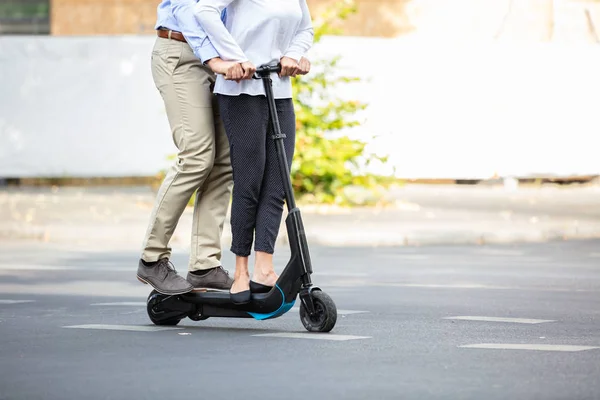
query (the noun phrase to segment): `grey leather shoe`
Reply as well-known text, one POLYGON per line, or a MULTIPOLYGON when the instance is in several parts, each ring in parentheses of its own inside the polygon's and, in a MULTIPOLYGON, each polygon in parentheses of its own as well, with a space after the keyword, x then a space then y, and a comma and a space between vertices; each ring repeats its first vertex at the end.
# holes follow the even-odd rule
POLYGON ((231 287, 233 283, 233 279, 229 277, 228 272, 221 267, 216 267, 201 275, 196 275, 188 272, 187 279, 193 286, 195 291, 217 290, 218 291, 228 291, 231 287))
POLYGON ((167 259, 162 259, 152 266, 146 266, 141 259, 138 266, 137 277, 142 283, 149 284, 160 293, 168 295, 175 295, 187 293, 193 291, 193 286, 186 280, 182 277, 178 275, 172 263, 167 259))

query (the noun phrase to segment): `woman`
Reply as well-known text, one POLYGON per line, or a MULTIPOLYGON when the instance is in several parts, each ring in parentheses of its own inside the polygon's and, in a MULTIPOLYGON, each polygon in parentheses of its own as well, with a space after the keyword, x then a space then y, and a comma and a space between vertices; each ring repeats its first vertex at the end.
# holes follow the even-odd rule
POLYGON ((236 256, 236 266, 233 285, 230 290, 232 301, 238 305, 250 301, 251 291, 268 291, 276 282, 278 277, 273 268, 273 251, 283 212, 284 192, 275 147, 270 132, 268 107, 262 81, 251 79, 257 66, 280 63, 282 67, 281 74, 273 76, 273 90, 282 132, 287 136, 284 140, 289 171, 294 152, 295 140, 295 118, 290 77, 308 72, 309 66, 303 56, 313 44, 313 28, 306 0, 199 0, 195 10, 195 14, 221 58, 235 63, 217 77, 214 90, 218 95, 221 114, 229 141, 234 183, 231 221, 232 229, 232 243, 231 250, 236 256), (253 241, 256 257, 252 280, 249 276, 248 261, 253 241), (224 9, 226 17, 224 25, 221 17, 224 9))

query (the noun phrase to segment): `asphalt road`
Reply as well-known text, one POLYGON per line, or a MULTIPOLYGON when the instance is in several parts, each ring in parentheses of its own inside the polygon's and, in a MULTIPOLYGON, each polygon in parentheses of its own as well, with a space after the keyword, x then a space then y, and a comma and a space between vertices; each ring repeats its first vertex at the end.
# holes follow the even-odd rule
MULTIPOLYGON (((600 395, 600 241, 564 242, 531 245, 374 248, 343 248, 313 247, 314 281, 333 297, 339 310, 338 324, 330 334, 310 334, 304 330, 295 308, 279 319, 264 321, 213 318, 198 322, 185 319, 176 329, 158 330, 148 321, 144 301, 150 289, 135 280, 136 253, 76 251, 51 245, 4 241, 0 245, 0 399, 176 399, 199 398, 226 399, 566 399, 599 399, 600 395), (280 336, 257 336, 276 333, 280 336)), ((180 253, 173 258, 180 272, 185 274, 186 257, 180 253)), ((283 266, 288 250, 280 249, 276 259, 283 266)), ((232 266, 232 255, 225 253, 225 263, 232 266)))

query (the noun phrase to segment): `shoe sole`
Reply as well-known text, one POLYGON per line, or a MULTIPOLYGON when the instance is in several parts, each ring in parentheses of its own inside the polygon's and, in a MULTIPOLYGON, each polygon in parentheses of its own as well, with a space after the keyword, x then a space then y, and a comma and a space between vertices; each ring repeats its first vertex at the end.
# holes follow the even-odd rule
POLYGON ((158 292, 165 295, 176 295, 185 294, 190 292, 193 291, 193 288, 190 289, 185 291, 169 292, 164 291, 158 288, 151 283, 145 280, 138 275, 136 275, 137 279, 144 284, 147 284, 151 286, 158 292))

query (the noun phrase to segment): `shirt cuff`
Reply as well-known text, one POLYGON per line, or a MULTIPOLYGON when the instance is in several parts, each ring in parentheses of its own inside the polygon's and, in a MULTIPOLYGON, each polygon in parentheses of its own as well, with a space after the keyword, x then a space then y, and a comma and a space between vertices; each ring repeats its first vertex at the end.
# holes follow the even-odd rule
POLYGON ((207 43, 209 44, 205 44, 199 47, 194 49, 194 52, 196 56, 200 59, 202 63, 205 63, 210 60, 210 59, 219 57, 219 54, 210 42, 207 43))

